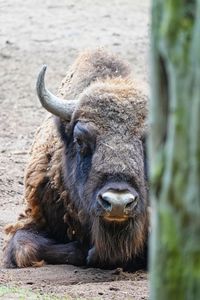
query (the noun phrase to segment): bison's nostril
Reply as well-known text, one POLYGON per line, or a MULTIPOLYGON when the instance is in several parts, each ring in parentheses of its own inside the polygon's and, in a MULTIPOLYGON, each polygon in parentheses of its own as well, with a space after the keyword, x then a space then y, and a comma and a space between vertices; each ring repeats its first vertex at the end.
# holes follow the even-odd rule
POLYGON ((112 207, 111 203, 109 201, 106 197, 104 197, 101 195, 99 195, 98 201, 103 208, 107 211, 111 211, 112 207))
POLYGON ((133 200, 131 201, 130 202, 126 204, 125 209, 130 209, 133 205, 134 201, 133 200))
POLYGON ((127 200, 127 202, 125 206, 126 207, 124 208, 128 210, 134 208, 137 204, 138 200, 136 196, 135 197, 131 197, 131 198, 127 200))

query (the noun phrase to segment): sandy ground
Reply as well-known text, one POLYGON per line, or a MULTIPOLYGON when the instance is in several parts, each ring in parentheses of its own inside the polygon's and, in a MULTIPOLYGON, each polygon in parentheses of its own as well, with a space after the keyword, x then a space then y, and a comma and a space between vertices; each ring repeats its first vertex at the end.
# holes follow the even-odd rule
MULTIPOLYGON (((0 0, 0 122, 0 256, 2 251, 3 235, 3 229, 4 225, 15 220, 23 205, 23 175, 25 166, 35 130, 42 120, 44 113, 35 95, 35 82, 38 71, 43 63, 47 63, 49 67, 47 78, 49 88, 55 92, 65 74, 68 66, 82 49, 104 46, 126 58, 131 64, 136 80, 141 82, 145 89, 148 84, 148 52, 149 0, 118 0, 114 1, 86 0, 77 1, 73 0, 62 0, 58 1, 48 0, 0 0)), ((142 272, 131 274, 121 272, 105 271, 94 269, 83 269, 71 266, 46 266, 39 269, 20 269, 10 270, 0 269, 0 284, 21 286, 33 290, 37 289, 41 293, 53 293, 60 297, 67 295, 72 298, 91 299, 148 299, 148 291, 147 274, 142 272)), ((6 295, 3 299, 19 299, 14 295, 6 295)))

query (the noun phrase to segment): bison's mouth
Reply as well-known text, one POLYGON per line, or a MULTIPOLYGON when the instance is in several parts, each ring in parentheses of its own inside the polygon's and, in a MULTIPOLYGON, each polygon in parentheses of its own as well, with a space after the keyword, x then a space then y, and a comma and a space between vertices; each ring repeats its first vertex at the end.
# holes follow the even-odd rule
POLYGON ((128 217, 126 216, 105 216, 102 218, 106 221, 111 222, 115 222, 120 223, 128 220, 128 217))

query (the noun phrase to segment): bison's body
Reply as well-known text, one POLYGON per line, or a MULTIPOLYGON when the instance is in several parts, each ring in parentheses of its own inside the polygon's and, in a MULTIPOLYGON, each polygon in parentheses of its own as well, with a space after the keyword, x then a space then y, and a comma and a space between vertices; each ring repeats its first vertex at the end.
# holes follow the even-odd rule
POLYGON ((145 131, 146 105, 146 99, 134 86, 128 65, 118 58, 101 50, 84 52, 69 70, 59 91, 59 97, 67 99, 76 99, 77 104, 70 118, 48 116, 36 134, 25 178, 25 197, 27 208, 24 214, 20 216, 17 223, 7 227, 7 232, 11 235, 4 252, 4 264, 9 267, 21 267, 37 265, 43 261, 49 263, 68 263, 78 265, 86 264, 103 267, 113 267, 118 266, 134 268, 144 267, 145 262, 148 221, 147 216, 147 189, 145 179, 143 139, 145 131), (119 198, 120 203, 112 203, 119 198), (133 201, 137 196, 137 203, 133 201))

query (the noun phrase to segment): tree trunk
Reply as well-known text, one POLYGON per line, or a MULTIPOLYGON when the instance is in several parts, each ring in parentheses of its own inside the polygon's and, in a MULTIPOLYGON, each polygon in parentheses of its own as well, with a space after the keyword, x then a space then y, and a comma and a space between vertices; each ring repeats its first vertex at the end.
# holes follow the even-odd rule
POLYGON ((150 254, 151 300, 158 300, 189 300, 200 300, 200 0, 187 1, 175 0, 152 0, 152 89, 150 105, 150 133, 149 144, 150 178, 152 210, 152 235, 150 241, 150 254))

